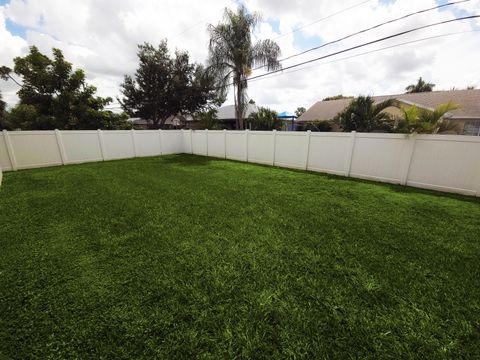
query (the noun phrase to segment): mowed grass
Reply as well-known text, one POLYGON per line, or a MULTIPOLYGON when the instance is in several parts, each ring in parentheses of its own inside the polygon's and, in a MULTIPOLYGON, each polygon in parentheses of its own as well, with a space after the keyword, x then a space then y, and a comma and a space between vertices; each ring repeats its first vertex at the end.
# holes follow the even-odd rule
POLYGON ((183 155, 58 167, 6 173, 0 194, 0 358, 91 358, 120 359, 147 358, 220 358, 393 359, 419 358, 438 359, 480 358, 480 203, 478 199, 277 168, 183 155))

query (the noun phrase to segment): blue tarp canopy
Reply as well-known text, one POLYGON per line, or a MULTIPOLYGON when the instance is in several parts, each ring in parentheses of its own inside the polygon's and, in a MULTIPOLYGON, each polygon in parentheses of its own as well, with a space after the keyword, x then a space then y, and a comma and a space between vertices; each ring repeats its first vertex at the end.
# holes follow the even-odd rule
POLYGON ((297 116, 293 113, 286 111, 284 111, 278 114, 278 118, 289 118, 287 119, 297 118, 297 116))

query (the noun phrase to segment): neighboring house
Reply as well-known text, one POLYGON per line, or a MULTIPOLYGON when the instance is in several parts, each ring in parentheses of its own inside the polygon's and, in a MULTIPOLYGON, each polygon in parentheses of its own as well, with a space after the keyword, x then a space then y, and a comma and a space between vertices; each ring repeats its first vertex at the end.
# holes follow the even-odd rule
MULTIPOLYGON (((448 112, 444 118, 459 123, 459 134, 480 136, 480 90, 474 89, 472 90, 460 90, 440 91, 379 96, 373 96, 375 102, 380 102, 392 98, 396 99, 402 104, 408 106, 414 105, 420 108, 432 110, 438 106, 450 102, 459 105, 459 109, 448 112)), ((297 124, 316 120, 329 120, 333 118, 348 106, 352 99, 339 99, 341 100, 320 101, 316 103, 297 119, 297 124)), ((395 116, 399 116, 403 115, 400 109, 393 107, 385 110, 395 116)))
MULTIPOLYGON (((165 121, 164 128, 167 129, 179 129, 187 127, 189 123, 193 121, 193 118, 190 116, 176 115, 178 116, 171 116, 165 121)), ((142 130, 149 129, 150 124, 152 123, 148 120, 140 118, 130 118, 126 120, 134 124, 135 128, 140 129, 144 129, 142 130)))
MULTIPOLYGON (((235 105, 227 105, 219 108, 217 113, 217 117, 220 124, 222 128, 231 129, 235 129, 236 118, 235 113, 235 105)), ((247 118, 251 114, 258 111, 259 108, 254 104, 247 104, 247 108, 246 108, 244 117, 247 118)))

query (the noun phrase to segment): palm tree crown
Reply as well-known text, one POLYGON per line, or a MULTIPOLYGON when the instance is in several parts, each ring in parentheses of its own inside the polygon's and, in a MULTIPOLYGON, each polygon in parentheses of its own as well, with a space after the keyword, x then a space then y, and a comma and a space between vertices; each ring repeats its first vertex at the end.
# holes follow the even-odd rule
POLYGON ((412 84, 406 87, 405 90, 409 93, 429 92, 433 91, 433 89, 435 86, 435 84, 427 82, 425 82, 421 77, 418 79, 416 84, 412 84))
POLYGON ((209 50, 209 68, 216 72, 220 85, 225 91, 229 82, 233 82, 235 93, 236 127, 242 130, 243 126, 243 121, 247 100, 246 94, 247 84, 247 79, 251 72, 253 67, 261 66, 266 68, 267 71, 281 68, 278 58, 280 55, 280 47, 273 41, 268 39, 258 41, 253 44, 251 33, 260 19, 258 13, 248 13, 244 6, 240 6, 236 12, 225 8, 224 22, 217 25, 218 26, 209 25, 208 30, 210 35, 209 50))

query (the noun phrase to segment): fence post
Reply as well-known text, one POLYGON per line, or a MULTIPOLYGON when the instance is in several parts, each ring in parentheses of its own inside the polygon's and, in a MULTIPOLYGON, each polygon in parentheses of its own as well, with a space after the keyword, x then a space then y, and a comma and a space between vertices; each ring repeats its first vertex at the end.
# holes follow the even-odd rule
POLYGON ((3 130, 4 137, 6 146, 7 147, 7 151, 10 161, 13 170, 16 171, 18 168, 14 152, 14 149, 11 143, 8 132, 7 130, 3 130))
POLYGON ((182 141, 183 147, 183 152, 181 153, 186 153, 185 150, 185 132, 183 128, 181 130, 182 141))
POLYGON ((272 166, 275 166, 275 162, 276 144, 276 136, 277 130, 275 129, 273 130, 272 131, 273 140, 272 151, 272 166))
POLYGON ((105 152, 105 148, 104 143, 103 134, 101 129, 97 129, 97 132, 99 141, 100 149, 102 160, 106 160, 105 152))
POLYGON ((194 130, 190 129, 190 146, 191 154, 195 153, 193 151, 193 131, 194 130))
POLYGON ((62 165, 65 165, 67 163, 67 159, 66 155, 62 138, 61 133, 58 129, 55 129, 55 133, 58 147, 62 163, 62 165))
POLYGON ((244 130, 245 134, 245 158, 246 160, 244 161, 248 162, 248 148, 249 144, 248 140, 249 134, 249 129, 245 129, 247 130, 244 130))
POLYGON ((206 141, 206 154, 207 158, 209 156, 208 141, 208 129, 205 129, 206 141))
POLYGON ((136 143, 135 136, 135 130, 133 129, 130 130, 131 134, 132 142, 134 157, 137 157, 136 143))
POLYGON ((348 154, 347 162, 346 167, 345 176, 350 177, 351 167, 354 152, 356 137, 356 131, 352 131, 351 134, 351 139, 350 150, 348 154))
POLYGON ((159 134, 160 150, 160 155, 163 155, 163 139, 164 141, 163 136, 163 130, 161 129, 159 129, 159 134))
POLYGON ((416 133, 414 133, 410 135, 408 139, 409 143, 409 149, 407 162, 405 167, 403 176, 401 181, 402 185, 407 185, 412 161, 415 150, 416 142, 416 133))
POLYGON ((305 164, 304 169, 307 170, 308 170, 309 154, 310 144, 311 130, 307 130, 306 134, 306 138, 305 155, 305 164))
POLYGON ((223 129, 224 139, 224 157, 226 160, 227 156, 227 130, 225 129, 223 129))

